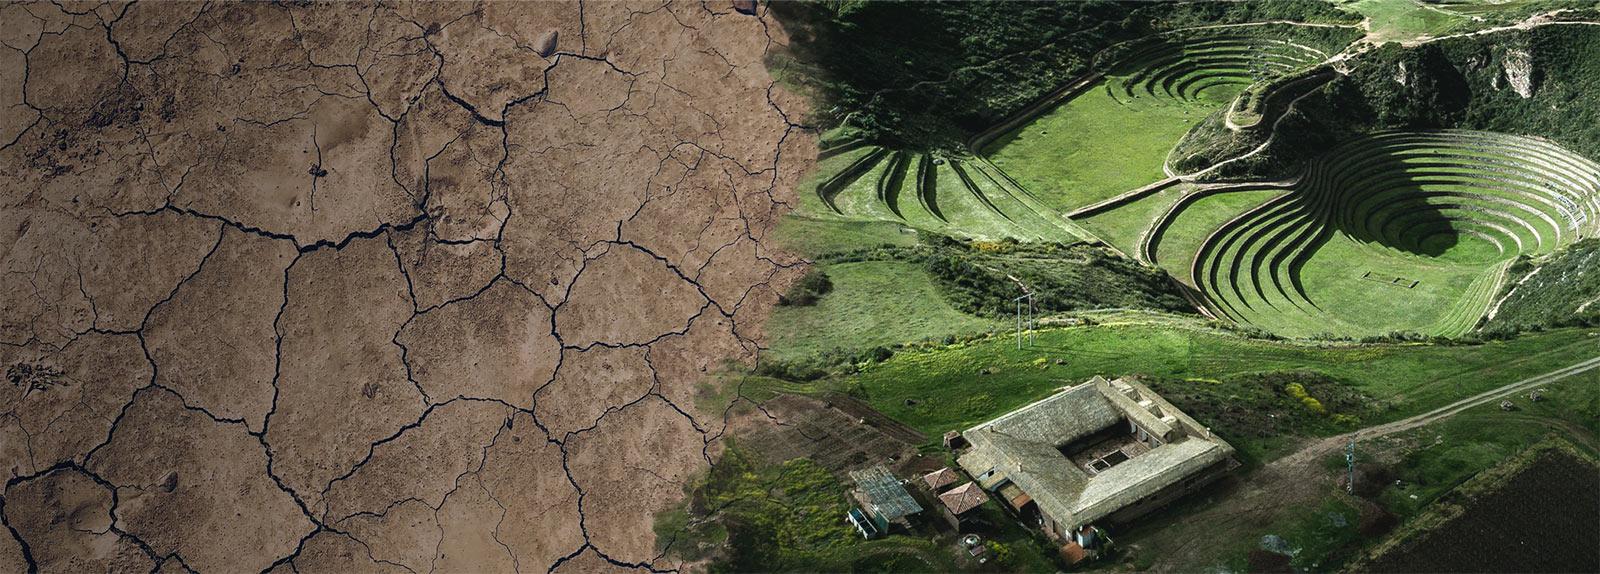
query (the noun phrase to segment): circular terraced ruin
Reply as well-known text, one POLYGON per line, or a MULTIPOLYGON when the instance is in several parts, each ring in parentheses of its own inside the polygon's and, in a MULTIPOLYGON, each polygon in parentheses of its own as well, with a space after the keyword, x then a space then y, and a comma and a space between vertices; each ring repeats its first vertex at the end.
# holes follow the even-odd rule
POLYGON ((1441 131, 1382 133, 1345 144, 1313 163, 1292 190, 1224 224, 1204 241, 1191 267, 1191 278, 1216 314, 1276 329, 1313 316, 1334 327, 1356 306, 1402 313, 1410 291, 1452 295, 1453 318, 1431 326, 1435 334, 1452 334, 1472 327, 1499 278, 1492 273, 1519 254, 1542 254, 1594 233, 1600 209, 1600 165, 1546 140, 1487 132, 1441 131))
MULTIPOLYGON (((1226 87, 1237 89, 1267 78, 1284 74, 1322 61, 1327 55, 1316 48, 1286 40, 1252 36, 1223 34, 1185 40, 1163 39, 1145 43, 1124 57, 1113 74, 1121 78, 1111 86, 1112 95, 1122 101, 1142 97, 1158 97, 1192 101, 1201 99, 1213 90, 1226 87)), ((1231 97, 1235 91, 1228 90, 1225 97, 1231 97)))

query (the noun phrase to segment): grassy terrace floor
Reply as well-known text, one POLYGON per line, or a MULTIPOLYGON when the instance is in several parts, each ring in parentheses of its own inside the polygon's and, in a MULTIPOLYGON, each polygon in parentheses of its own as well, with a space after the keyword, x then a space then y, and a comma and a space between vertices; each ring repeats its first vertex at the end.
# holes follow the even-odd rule
POLYGON ((980 152, 1051 207, 1070 211, 1165 178, 1162 166, 1171 147, 1197 122, 1226 103, 1238 90, 1230 87, 1208 90, 1194 103, 1146 95, 1124 104, 1110 94, 1113 77, 1096 85, 1080 95, 1039 116, 980 152))
POLYGON ((1152 221, 1179 199, 1188 188, 1187 184, 1179 184, 1162 190, 1122 206, 1079 220, 1080 224, 1106 242, 1131 257, 1137 256, 1139 239, 1152 221))
MULTIPOLYGON (((1435 325, 1441 325, 1459 309, 1475 309, 1474 320, 1481 314, 1495 293, 1489 289, 1473 288, 1493 284, 1502 268, 1496 265, 1462 266, 1427 257, 1407 256, 1376 250, 1342 234, 1335 234, 1300 271, 1300 278, 1311 298, 1320 308, 1331 312, 1311 315, 1283 306, 1270 312, 1249 313, 1250 323, 1286 336, 1310 336, 1320 334, 1359 336, 1398 330, 1422 333, 1442 333, 1435 325), (1372 278, 1403 278, 1399 285, 1372 278)), ((1444 334, 1457 336, 1473 325, 1468 324, 1444 334)), ((1251 279, 1239 277, 1242 285, 1251 279)), ((1271 279, 1261 277, 1256 279, 1265 283, 1271 279)))
POLYGON ((790 213, 783 218, 777 230, 777 239, 784 248, 813 257, 827 253, 865 247, 888 245, 906 246, 917 244, 918 238, 917 233, 905 231, 905 226, 895 222, 881 221, 854 221, 808 217, 790 213))
POLYGON ((1380 420, 1366 420, 1368 425, 1412 415, 1479 392, 1600 354, 1600 339, 1590 338, 1586 330, 1564 330, 1525 335, 1515 340, 1467 346, 1398 345, 1320 346, 1254 340, 1173 320, 1165 324, 1134 323, 1048 329, 1039 332, 1037 344, 1018 351, 1008 335, 967 344, 929 350, 905 350, 882 364, 871 365, 845 383, 858 386, 877 409, 934 436, 953 429, 962 429, 1052 393, 1054 389, 1096 375, 1145 374, 1178 378, 1214 378, 1243 373, 1289 370, 1317 371, 1353 386, 1380 403, 1380 420))
POLYGON ((1371 33, 1368 38, 1375 42, 1406 41, 1447 34, 1469 22, 1468 17, 1443 8, 1425 6, 1414 0, 1358 0, 1342 3, 1341 7, 1369 18, 1371 33))

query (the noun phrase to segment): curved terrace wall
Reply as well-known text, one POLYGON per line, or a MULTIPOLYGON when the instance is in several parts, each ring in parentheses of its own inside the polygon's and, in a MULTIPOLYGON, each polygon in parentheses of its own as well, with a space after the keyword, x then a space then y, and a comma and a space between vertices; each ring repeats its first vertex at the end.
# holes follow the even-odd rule
POLYGON ((1374 259, 1416 261, 1418 265, 1478 267, 1488 269, 1518 255, 1545 253, 1595 233, 1600 217, 1600 165, 1545 140, 1486 131, 1385 132, 1345 144, 1313 163, 1291 193, 1272 200, 1224 224, 1204 241, 1189 273, 1216 312, 1247 323, 1260 314, 1302 313, 1311 318, 1325 313, 1313 287, 1304 283, 1301 271, 1331 238, 1349 239, 1368 251, 1374 259), (1470 241, 1479 241, 1471 250, 1459 247, 1470 241))

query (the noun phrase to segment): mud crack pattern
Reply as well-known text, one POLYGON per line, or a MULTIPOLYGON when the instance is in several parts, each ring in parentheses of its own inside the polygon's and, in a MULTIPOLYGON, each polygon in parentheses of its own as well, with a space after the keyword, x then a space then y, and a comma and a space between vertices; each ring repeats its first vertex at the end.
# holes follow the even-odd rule
POLYGON ((718 460, 727 417, 708 374, 750 363, 762 350, 762 324, 781 289, 802 272, 803 262, 770 249, 766 240, 815 155, 815 135, 798 121, 804 104, 775 85, 763 62, 786 36, 764 9, 711 3, 68 3, 0 6, 0 345, 0 469, 7 479, 0 500, 0 571, 191 571, 352 572, 678 570, 652 528, 654 514, 681 501, 686 483, 718 460))

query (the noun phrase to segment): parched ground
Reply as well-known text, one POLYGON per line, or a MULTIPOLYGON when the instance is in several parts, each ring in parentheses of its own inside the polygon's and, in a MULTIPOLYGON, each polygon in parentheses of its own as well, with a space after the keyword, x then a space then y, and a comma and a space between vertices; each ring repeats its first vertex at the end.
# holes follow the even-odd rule
POLYGON ((726 413, 702 407, 706 373, 755 359, 776 292, 801 272, 799 261, 767 249, 765 240, 815 155, 815 138, 797 123, 802 103, 777 88, 762 61, 787 40, 765 9, 727 3, 559 2, 326 4, 67 2, 0 6, 0 362, 7 380, 0 384, 1 571, 579 571, 677 568, 654 545, 653 515, 682 499, 685 483, 716 460, 726 413))

